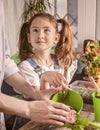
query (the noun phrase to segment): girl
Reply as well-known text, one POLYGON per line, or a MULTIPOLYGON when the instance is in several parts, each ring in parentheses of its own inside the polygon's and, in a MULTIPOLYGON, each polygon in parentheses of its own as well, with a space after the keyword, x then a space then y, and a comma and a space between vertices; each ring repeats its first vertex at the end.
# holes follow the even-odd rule
POLYGON ((72 40, 72 33, 70 29, 70 26, 67 20, 63 19, 56 20, 52 15, 45 13, 35 14, 30 20, 29 23, 29 29, 27 35, 27 39, 26 37, 21 35, 23 33, 20 33, 19 46, 19 55, 22 62, 20 63, 19 68, 23 77, 33 86, 37 89, 47 89, 51 87, 51 85, 55 87, 59 87, 68 88, 68 83, 70 82, 73 75, 76 70, 77 62, 74 57, 74 52, 72 40), (55 50, 55 54, 50 53, 53 46, 56 46, 55 50), (23 36, 23 41, 22 39, 23 36))
MULTIPOLYGON (((76 69, 77 62, 75 61, 74 60, 74 52, 72 40, 72 35, 68 21, 64 20, 65 19, 56 20, 52 15, 44 13, 40 13, 33 16, 27 24, 26 23, 22 26, 20 34, 19 43, 19 52, 20 60, 22 61, 19 65, 19 67, 21 74, 36 90, 43 89, 47 89, 53 86, 54 87, 61 87, 68 89, 68 84, 70 81, 76 69), (53 47, 56 46, 55 50, 55 54, 51 54, 51 48, 53 47)), ((15 123, 14 130, 18 129, 23 124, 27 122, 28 121, 23 118, 19 117, 17 117, 15 123)))

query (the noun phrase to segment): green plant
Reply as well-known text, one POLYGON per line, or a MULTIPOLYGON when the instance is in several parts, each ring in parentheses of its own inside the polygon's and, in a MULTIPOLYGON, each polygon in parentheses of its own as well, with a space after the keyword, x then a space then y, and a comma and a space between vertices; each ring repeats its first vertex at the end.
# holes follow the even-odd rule
POLYGON ((46 12, 50 9, 51 9, 52 6, 53 8, 53 3, 50 3, 50 0, 24 0, 25 4, 23 15, 23 18, 24 22, 28 21, 30 18, 31 17, 35 14, 38 13, 42 12, 46 12))
POLYGON ((17 65, 21 62, 19 56, 18 52, 16 53, 11 57, 17 65))
POLYGON ((65 123, 65 125, 67 128, 71 128, 71 130, 84 130, 85 127, 95 128, 100 129, 100 125, 94 124, 96 123, 91 122, 86 118, 82 118, 81 119, 80 114, 76 114, 75 119, 77 120, 73 123, 67 123, 69 122, 65 123))
POLYGON ((97 68, 100 68, 100 43, 96 40, 92 40, 94 41, 89 42, 91 41, 88 42, 86 48, 85 49, 85 53, 82 57, 82 60, 81 61, 86 64, 87 62, 87 74, 88 72, 89 76, 93 76, 95 79, 97 75, 97 68))

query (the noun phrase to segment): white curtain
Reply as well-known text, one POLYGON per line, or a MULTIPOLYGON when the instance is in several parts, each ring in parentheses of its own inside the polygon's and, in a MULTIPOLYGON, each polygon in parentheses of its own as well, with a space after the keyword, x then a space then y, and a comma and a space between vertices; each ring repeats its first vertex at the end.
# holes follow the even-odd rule
POLYGON ((85 39, 95 39, 96 22, 96 0, 78 0, 78 46, 77 51, 80 52, 83 48, 83 43, 85 39))
POLYGON ((6 27, 7 37, 11 52, 11 55, 15 54, 17 51, 18 39, 19 31, 22 21, 22 16, 24 4, 24 0, 4 0, 5 16, 6 23, 5 21, 6 27))
POLYGON ((97 5, 96 12, 97 10, 96 14, 97 12, 96 17, 96 39, 99 40, 100 40, 100 12, 99 14, 100 10, 100 0, 95 1, 97 2, 97 5))

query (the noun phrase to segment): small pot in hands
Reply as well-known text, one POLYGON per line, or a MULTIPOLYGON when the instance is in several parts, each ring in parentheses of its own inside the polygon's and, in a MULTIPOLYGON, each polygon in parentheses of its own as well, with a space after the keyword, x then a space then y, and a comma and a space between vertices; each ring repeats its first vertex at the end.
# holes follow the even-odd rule
POLYGON ((52 98, 52 100, 56 102, 60 102, 65 104, 71 107, 75 110, 76 110, 76 112, 80 113, 83 107, 83 100, 80 94, 72 90, 62 90, 64 91, 61 90, 55 94, 52 98))

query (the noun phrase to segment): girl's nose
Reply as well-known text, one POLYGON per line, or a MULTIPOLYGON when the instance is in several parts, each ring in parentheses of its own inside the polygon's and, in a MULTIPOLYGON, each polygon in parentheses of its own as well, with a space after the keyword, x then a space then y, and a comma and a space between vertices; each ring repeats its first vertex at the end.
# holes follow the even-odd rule
POLYGON ((39 31, 39 36, 40 40, 42 38, 44 38, 44 32, 43 31, 39 31))

